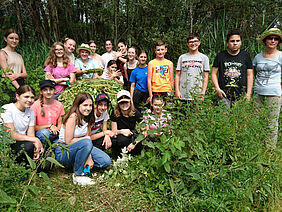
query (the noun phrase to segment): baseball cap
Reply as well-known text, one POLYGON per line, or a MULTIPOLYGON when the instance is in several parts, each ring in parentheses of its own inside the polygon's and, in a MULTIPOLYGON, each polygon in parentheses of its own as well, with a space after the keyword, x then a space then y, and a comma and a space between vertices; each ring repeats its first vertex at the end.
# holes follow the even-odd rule
POLYGON ((101 101, 108 101, 106 102, 110 103, 110 99, 108 95, 104 93, 97 95, 97 97, 95 99, 95 103, 97 103, 101 101))
POLYGON ((54 81, 50 80, 42 80, 41 82, 40 80, 39 87, 41 89, 42 89, 46 87, 55 88, 56 84, 54 81))
POLYGON ((125 101, 130 102, 131 96, 130 97, 130 92, 126 90, 122 90, 118 92, 117 97, 117 103, 123 102, 125 101))

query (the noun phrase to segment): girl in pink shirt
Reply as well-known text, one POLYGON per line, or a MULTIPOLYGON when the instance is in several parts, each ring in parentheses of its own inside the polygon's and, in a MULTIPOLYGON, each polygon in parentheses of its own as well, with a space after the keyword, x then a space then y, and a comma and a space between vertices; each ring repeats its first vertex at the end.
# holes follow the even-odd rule
MULTIPOLYGON (((73 64, 70 62, 68 57, 65 51, 64 45, 60 42, 55 42, 52 46, 52 48, 47 59, 47 67, 44 69, 45 73, 45 79, 48 80, 53 80, 56 84, 56 93, 58 94, 64 91, 64 90, 66 86, 74 84, 75 80, 75 74, 76 70, 73 64)), ((56 100, 59 95, 55 95, 56 100)))
POLYGON ((53 98, 55 91, 55 82, 51 80, 44 80, 39 83, 40 91, 40 98, 30 107, 34 111, 35 119, 35 129, 36 133, 35 134, 45 146, 48 146, 46 140, 46 136, 52 143, 58 136, 58 134, 61 127, 62 121, 62 117, 65 112, 62 104, 58 101, 53 98))

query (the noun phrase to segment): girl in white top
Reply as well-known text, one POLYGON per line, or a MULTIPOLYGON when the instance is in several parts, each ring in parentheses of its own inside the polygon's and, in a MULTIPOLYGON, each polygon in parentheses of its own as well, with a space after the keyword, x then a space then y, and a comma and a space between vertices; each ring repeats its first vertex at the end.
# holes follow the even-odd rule
POLYGON ((16 48, 19 42, 19 37, 17 33, 14 29, 8 29, 5 34, 4 37, 5 42, 7 43, 6 47, 0 50, 0 68, 5 69, 4 71, 5 76, 9 78, 13 86, 17 89, 22 85, 24 85, 24 80, 27 76, 27 74, 23 59, 21 55, 16 52, 15 51, 15 47, 16 48), (6 68, 13 70, 13 72, 7 72, 6 68))
POLYGON ((94 184, 93 180, 86 176, 84 172, 83 173, 84 168, 88 166, 90 169, 94 166, 99 167, 106 167, 110 165, 111 161, 109 157, 106 153, 99 149, 93 146, 90 136, 91 133, 90 128, 95 122, 93 101, 91 95, 87 93, 79 93, 76 97, 69 111, 66 115, 63 120, 63 124, 60 130, 58 142, 67 145, 68 145, 69 152, 63 151, 61 147, 57 147, 55 150, 56 158, 59 161, 64 164, 74 164, 73 184, 86 185, 94 184))
MULTIPOLYGON (((11 148, 17 153, 22 152, 20 151, 25 150, 29 156, 35 161, 39 159, 40 154, 44 152, 43 146, 39 139, 35 135, 35 131, 34 127, 35 121, 34 112, 30 108, 34 101, 35 93, 34 89, 28 85, 23 85, 17 89, 16 94, 16 103, 9 103, 1 107, 6 111, 1 114, 4 124, 8 129, 11 136, 16 142, 11 145, 11 148)), ((23 161, 27 162, 25 154, 21 153, 16 159, 17 162, 23 162, 23 161)))

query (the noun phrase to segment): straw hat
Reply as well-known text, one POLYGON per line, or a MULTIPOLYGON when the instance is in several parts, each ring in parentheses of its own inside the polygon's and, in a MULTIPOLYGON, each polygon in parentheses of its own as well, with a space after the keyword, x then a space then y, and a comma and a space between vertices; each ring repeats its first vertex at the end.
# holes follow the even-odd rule
POLYGON ((257 39, 258 40, 260 44, 265 45, 264 41, 263 40, 267 37, 271 35, 274 35, 280 37, 280 43, 282 39, 282 31, 280 29, 276 28, 272 28, 268 30, 261 34, 257 39))
POLYGON ((90 54, 94 53, 93 52, 89 45, 87 44, 82 43, 77 49, 77 51, 78 55, 80 50, 85 50, 89 51, 90 54))

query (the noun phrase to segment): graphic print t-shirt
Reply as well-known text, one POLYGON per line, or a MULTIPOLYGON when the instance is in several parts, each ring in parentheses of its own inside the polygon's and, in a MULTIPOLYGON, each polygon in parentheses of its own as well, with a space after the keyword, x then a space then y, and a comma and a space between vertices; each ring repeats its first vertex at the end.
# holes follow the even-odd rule
POLYGON ((205 55, 201 53, 194 55, 190 55, 188 53, 184 54, 179 57, 176 70, 180 70, 180 82, 179 86, 180 94, 181 92, 183 98, 189 100, 193 100, 193 96, 198 94, 202 91, 203 83, 203 72, 206 71, 206 72, 210 71, 209 62, 209 58, 205 55))
POLYGON ((165 59, 161 61, 155 59, 153 60, 152 61, 152 91, 155 92, 171 92, 172 90, 170 78, 170 64, 171 62, 169 60, 165 59))
POLYGON ((235 56, 231 55, 225 50, 217 55, 213 64, 213 67, 218 67, 219 79, 218 77, 219 86, 226 94, 228 99, 234 100, 235 99, 239 97, 242 93, 246 92, 247 88, 247 69, 252 69, 252 63, 251 58, 248 52, 242 50, 236 55, 235 56))

